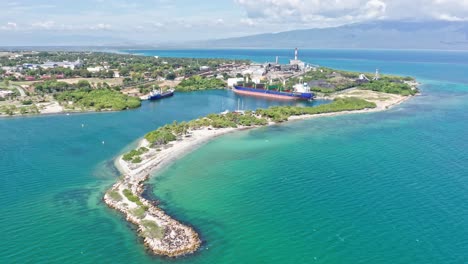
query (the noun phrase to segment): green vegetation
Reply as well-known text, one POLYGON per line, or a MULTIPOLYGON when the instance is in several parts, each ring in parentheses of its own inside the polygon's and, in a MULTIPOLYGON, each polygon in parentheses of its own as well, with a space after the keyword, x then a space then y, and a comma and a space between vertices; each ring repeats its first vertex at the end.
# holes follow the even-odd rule
POLYGON ((47 80, 49 81, 39 82, 34 84, 34 89, 36 93, 40 94, 53 93, 65 91, 70 90, 74 90, 76 86, 67 83, 54 80, 47 80))
MULTIPOLYGON (((38 54, 23 54, 23 56, 15 58, 4 57, 0 57, 0 65, 5 66, 13 66, 25 64, 41 64, 50 61, 57 61, 55 62, 81 60, 82 66, 72 69, 60 67, 45 69, 28 69, 24 74, 38 79, 42 76, 47 75, 52 77, 57 76, 62 76, 66 78, 80 77, 85 78, 112 78, 117 70, 122 77, 128 77, 131 82, 138 82, 144 79, 161 77, 169 79, 173 79, 177 77, 187 77, 201 72, 200 66, 207 66, 211 69, 217 69, 221 64, 232 63, 250 63, 246 60, 233 60, 210 58, 168 58, 148 56, 141 56, 126 54, 122 54, 99 52, 74 52, 68 51, 64 52, 58 51, 56 52, 41 52, 38 54), (104 70, 96 72, 91 72, 86 69, 89 67, 96 67, 99 66, 107 66, 111 70, 104 70)), ((13 75, 10 80, 18 80, 13 75)))
POLYGON ((28 114, 39 114, 40 112, 37 106, 35 105, 24 106, 18 107, 14 105, 2 105, 4 106, 0 106, 0 114, 8 115, 12 116, 19 113, 19 114, 23 115, 28 114))
POLYGON ((140 148, 135 150, 135 149, 123 155, 122 159, 126 161, 130 161, 133 163, 140 163, 141 161, 141 157, 139 156, 149 151, 149 149, 144 147, 140 147, 140 148))
POLYGON ((142 161, 141 157, 139 156, 135 157, 131 162, 137 164, 137 163, 141 163, 142 161))
POLYGON ((318 106, 312 107, 279 106, 271 107, 267 109, 260 109, 256 111, 258 115, 272 119, 272 121, 277 122, 282 122, 288 120, 289 116, 306 115, 311 115, 325 113, 348 111, 356 110, 360 110, 368 108, 375 108, 377 104, 358 98, 348 97, 350 98, 339 98, 335 99, 332 103, 328 104, 323 104, 318 106))
POLYGON ((145 135, 145 137, 152 145, 163 145, 176 140, 178 136, 185 135, 189 129, 197 129, 210 126, 217 128, 238 127, 238 125, 247 126, 256 126, 265 125, 269 122, 265 119, 256 117, 252 111, 247 111, 244 115, 236 113, 220 114, 211 114, 206 117, 188 122, 183 122, 179 123, 175 122, 164 126, 145 135))
POLYGON ((136 195, 133 194, 130 190, 126 189, 124 189, 123 192, 124 196, 130 201, 135 203, 140 206, 143 206, 143 204, 136 195))
POLYGON ((25 100, 21 102, 23 106, 24 105, 32 105, 33 103, 33 101, 31 100, 25 100))
POLYGON ((122 200, 122 196, 116 191, 109 191, 108 193, 109 197, 115 201, 120 201, 122 200))
POLYGON ((145 229, 145 235, 152 238, 156 239, 160 239, 163 238, 164 234, 164 229, 157 225, 154 221, 146 220, 142 220, 141 223, 142 225, 145 229))
MULTIPOLYGON (((410 77, 404 77, 389 75, 381 75, 379 81, 360 81, 358 80, 360 73, 330 69, 331 68, 321 67, 314 71, 310 71, 300 77, 288 79, 285 87, 290 88, 301 81, 308 83, 312 91, 326 94, 330 94, 339 91, 355 87, 388 93, 407 95, 414 95, 418 90, 413 91, 409 85, 404 83, 404 81, 414 81, 414 78, 410 77)), ((370 80, 374 75, 374 73, 364 73, 370 80)))
POLYGON ((9 69, 0 69, 0 88, 10 89, 14 93, 5 98, 0 98, 2 105, 14 106, 18 109, 5 108, 1 115, 29 114, 34 113, 34 109, 17 107, 19 104, 30 105, 41 103, 53 102, 54 97, 60 101, 65 110, 80 111, 122 110, 135 108, 141 105, 138 99, 128 97, 123 94, 130 94, 134 96, 140 96, 148 93, 159 85, 164 89, 174 86, 176 82, 169 81, 187 78, 177 89, 181 91, 187 91, 220 88, 225 86, 223 81, 211 77, 223 75, 226 79, 232 65, 245 65, 251 63, 246 60, 219 59, 213 58, 169 58, 98 52, 77 52, 67 51, 33 52, 16 51, 11 54, 18 54, 22 56, 0 56, 0 65, 9 69), (23 89, 27 97, 23 98, 17 89, 18 85, 24 85, 23 89), (60 66, 65 61, 73 63, 74 67, 60 66), (48 62, 58 62, 53 66, 43 66, 48 62), (96 71, 88 71, 88 68, 100 68, 96 71), (35 66, 21 67, 25 64, 31 64, 35 66), (201 74, 208 77, 200 77, 201 74))
MULTIPOLYGON (((279 122, 286 121, 290 116, 295 115, 315 114, 344 111, 357 110, 376 107, 375 103, 369 102, 365 100, 357 98, 339 98, 328 104, 321 105, 314 107, 304 107, 282 106, 271 107, 267 109, 258 109, 255 113, 251 111, 247 111, 243 114, 234 113, 222 114, 211 114, 205 117, 187 122, 178 123, 174 121, 173 123, 164 126, 145 135, 145 139, 149 141, 152 145, 163 145, 176 140, 178 136, 185 135, 189 129, 198 129, 204 127, 223 128, 243 126, 262 126, 268 124, 268 118, 275 122, 279 122)), ((130 161, 140 152, 137 149, 126 154, 123 160, 130 161)))
POLYGON ((141 207, 138 207, 134 209, 131 212, 132 214, 138 218, 142 219, 146 215, 146 211, 145 208, 141 207))
POLYGON ((199 90, 214 89, 218 89, 226 87, 226 83, 222 80, 215 78, 207 78, 196 75, 195 76, 191 76, 190 78, 184 80, 178 85, 174 88, 178 91, 194 91, 199 90))
POLYGON ((164 130, 165 127, 162 128, 151 132, 145 135, 145 139, 147 139, 150 143, 158 145, 162 145, 166 144, 171 141, 175 141, 176 137, 172 132, 165 129, 164 130))
POLYGON ((80 107, 84 110, 98 110, 96 111, 105 110, 120 110, 131 109, 136 108, 141 106, 140 98, 131 97, 120 93, 114 90, 106 89, 99 89, 93 90, 81 88, 77 90, 64 92, 55 94, 55 98, 62 104, 68 105, 68 102, 73 102, 73 105, 80 107))
POLYGON ((414 95, 419 91, 416 89, 411 89, 413 88, 409 85, 403 82, 399 82, 391 81, 383 79, 384 80, 373 81, 366 83, 362 84, 359 88, 369 90, 380 92, 403 95, 404 96, 414 95))

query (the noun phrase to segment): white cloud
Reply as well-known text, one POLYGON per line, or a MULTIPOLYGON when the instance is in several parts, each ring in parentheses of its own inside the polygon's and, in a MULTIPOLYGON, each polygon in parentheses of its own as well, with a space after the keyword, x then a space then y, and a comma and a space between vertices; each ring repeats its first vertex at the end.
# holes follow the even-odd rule
POLYGON ((243 25, 251 26, 255 26, 255 23, 253 19, 247 18, 242 18, 241 20, 240 18, 240 23, 243 25))
POLYGON ((464 17, 459 17, 451 15, 445 14, 437 14, 437 18, 441 20, 450 21, 464 21, 468 20, 468 18, 464 17))
POLYGON ((17 29, 17 24, 13 22, 8 22, 4 25, 0 26, 0 29, 3 30, 13 30, 17 29))
POLYGON ((100 24, 94 25, 89 27, 89 29, 94 30, 109 30, 113 27, 109 24, 99 23, 100 24))
POLYGON ((332 1, 314 0, 236 0, 235 2, 246 10, 247 20, 240 21, 245 24, 251 24, 256 22, 273 23, 288 23, 301 24, 311 26, 325 22, 328 24, 340 24, 372 19, 378 19, 385 16, 387 4, 382 0, 338 0, 332 1))
POLYGON ((34 28, 46 29, 47 30, 51 29, 55 26, 55 22, 53 21, 42 21, 40 22, 35 22, 30 25, 34 28))
POLYGON ((261 23, 268 23, 278 25, 286 24, 304 27, 323 27, 358 22, 381 19, 435 19, 457 21, 468 20, 468 0, 413 0, 409 1, 405 0, 235 0, 233 1, 245 11, 246 17, 241 20, 241 24, 250 25, 261 23))
POLYGON ((431 10, 432 17, 438 19, 452 21, 463 21, 468 19, 468 0, 434 0, 433 7, 431 10))
POLYGON ((151 24, 153 25, 151 26, 158 28, 164 27, 164 24, 159 22, 155 22, 151 24))

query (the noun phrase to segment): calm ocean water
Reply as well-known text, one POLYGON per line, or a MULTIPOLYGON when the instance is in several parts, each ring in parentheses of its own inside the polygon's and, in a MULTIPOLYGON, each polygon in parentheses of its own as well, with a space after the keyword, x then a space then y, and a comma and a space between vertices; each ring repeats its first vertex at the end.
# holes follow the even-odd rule
MULTIPOLYGON (((324 263, 468 263, 468 140, 468 53, 459 52, 304 50, 299 52, 304 61, 348 70, 373 71, 378 68, 384 73, 389 73, 415 76, 423 82, 423 95, 387 112, 314 119, 226 135, 211 142, 181 159, 152 179, 150 195, 160 199, 164 208, 176 218, 196 226, 205 242, 202 250, 194 255, 175 260, 149 256, 132 229, 120 215, 109 209, 100 201, 103 191, 113 183, 118 175, 112 165, 112 159, 127 148, 148 131, 173 120, 187 120, 213 112, 237 108, 237 97, 228 91, 215 91, 181 94, 158 103, 145 103, 142 108, 127 112, 0 119, 0 192, 0 231, 4 238, 1 242, 0 263, 324 263)), ((181 50, 177 51, 132 51, 140 54, 165 56, 246 58, 261 62, 271 60, 277 55, 283 60, 291 56, 291 50, 181 50)), ((245 108, 267 107, 275 102, 250 98, 244 98, 245 108)))

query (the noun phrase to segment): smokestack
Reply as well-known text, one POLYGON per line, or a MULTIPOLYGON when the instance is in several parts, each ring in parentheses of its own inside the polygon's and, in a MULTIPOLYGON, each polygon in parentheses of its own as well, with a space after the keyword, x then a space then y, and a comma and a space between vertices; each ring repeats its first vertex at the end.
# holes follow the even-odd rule
POLYGON ((295 60, 298 60, 298 50, 299 49, 295 48, 295 60))

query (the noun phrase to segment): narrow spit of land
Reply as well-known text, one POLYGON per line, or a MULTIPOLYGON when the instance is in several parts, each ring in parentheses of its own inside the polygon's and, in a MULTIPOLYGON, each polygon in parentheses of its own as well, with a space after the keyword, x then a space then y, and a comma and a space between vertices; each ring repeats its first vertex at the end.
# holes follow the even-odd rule
POLYGON ((138 233, 142 237, 147 248, 155 254, 164 256, 175 257, 192 253, 200 247, 201 241, 197 232, 190 226, 183 224, 169 216, 152 202, 142 197, 145 182, 152 174, 201 145, 216 137, 235 131, 254 128, 276 124, 287 121, 345 114, 374 112, 386 110, 412 97, 365 90, 354 90, 334 96, 334 101, 329 104, 312 107, 292 107, 288 106, 259 109, 254 112, 219 114, 214 114, 188 122, 176 123, 162 127, 147 134, 139 143, 138 148, 118 157, 116 163, 123 176, 105 193, 104 200, 107 205, 123 213, 127 220, 137 226, 138 233))

